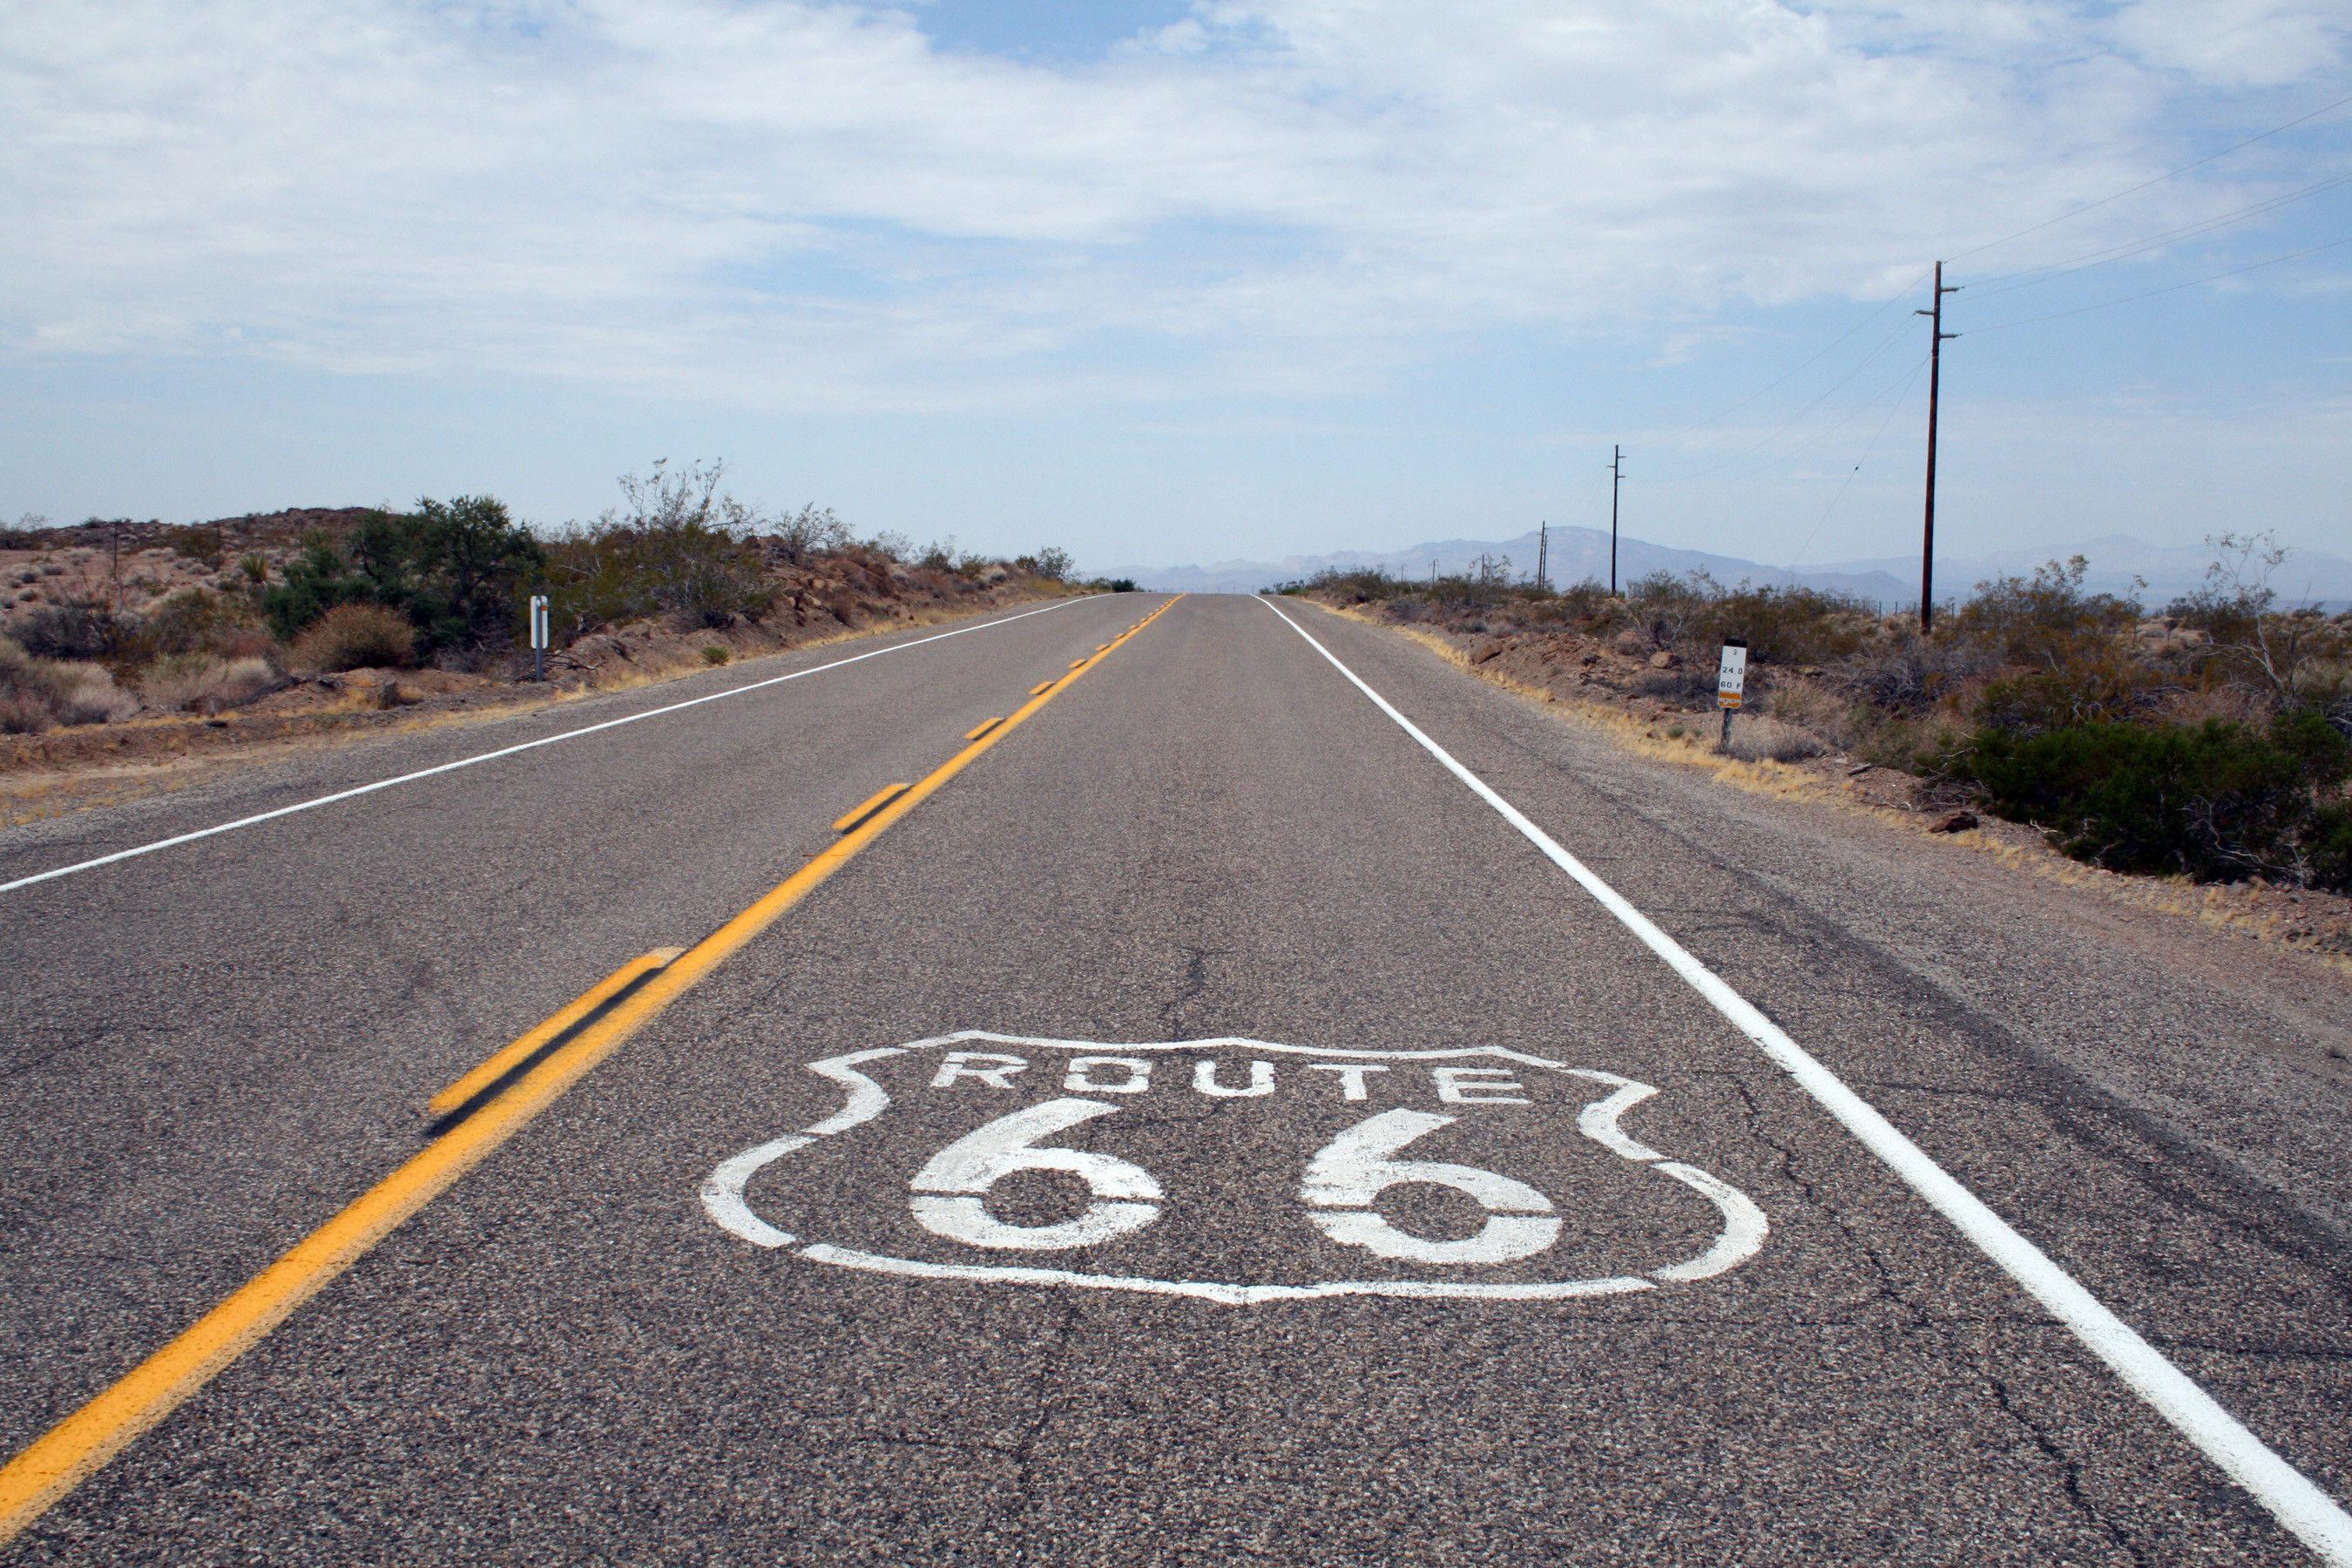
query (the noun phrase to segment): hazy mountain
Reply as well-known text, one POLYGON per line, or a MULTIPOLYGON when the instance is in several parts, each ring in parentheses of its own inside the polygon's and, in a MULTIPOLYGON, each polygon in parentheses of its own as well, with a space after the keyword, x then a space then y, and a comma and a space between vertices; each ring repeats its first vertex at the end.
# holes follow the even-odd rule
MULTIPOLYGON (((1507 564, 1512 577, 1531 577, 1538 555, 1538 534, 1532 531, 1509 540, 1438 540, 1393 552, 1349 552, 1183 565, 1117 567, 1105 574, 1131 577, 1147 589, 1193 592, 1253 592, 1332 568, 1380 568, 1403 577, 1474 573, 1481 556, 1507 564)), ((1964 596, 1979 582, 1997 576, 2027 574, 2042 563, 2082 553, 2089 563, 2085 584, 2098 592, 2132 593, 2135 577, 2145 581, 2137 596, 2155 607, 2200 584, 2212 554, 2206 547, 2165 547, 2121 534, 2074 544, 2016 550, 1981 556, 1939 558, 1937 567, 1937 599, 1964 596)), ((1618 573, 1622 584, 1661 569, 1679 574, 1703 569, 1722 584, 1786 583, 1847 593, 1890 606, 1917 602, 1918 557, 1889 557, 1801 566, 1793 572, 1744 558, 1667 547, 1621 535, 1618 573)), ((2317 551, 2295 550, 2272 580, 2284 601, 2314 599, 2335 606, 2352 601, 2352 559, 2317 551)), ((1550 531, 1549 574, 1555 584, 1609 578, 1609 536, 1604 531, 1567 526, 1550 531)))

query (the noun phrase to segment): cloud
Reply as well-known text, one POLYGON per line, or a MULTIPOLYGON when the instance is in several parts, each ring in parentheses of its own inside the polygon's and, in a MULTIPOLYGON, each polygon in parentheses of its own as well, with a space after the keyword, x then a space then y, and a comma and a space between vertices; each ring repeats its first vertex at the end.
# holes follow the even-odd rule
MULTIPOLYGON (((121 0, 100 10, 26 9, 0 40, 0 330, 17 353, 258 355, 355 374, 494 371, 764 405, 949 407, 1252 391, 1287 395, 1360 387, 1470 333, 1521 333, 1564 342, 1641 332, 1668 358, 1758 305, 1884 294, 1942 247, 2054 214, 2159 171, 2175 153, 2153 131, 2179 92, 2284 80, 2343 58, 2344 33, 2315 8, 2144 0, 2096 26, 2055 3, 1801 10, 1756 0, 1430 5, 1412 0, 1217 2, 1093 60, 1037 64, 933 47, 917 13, 842 5, 572 0, 478 5, 367 0, 121 0)), ((2187 187, 2132 209, 2134 230, 2189 209, 2187 187)))

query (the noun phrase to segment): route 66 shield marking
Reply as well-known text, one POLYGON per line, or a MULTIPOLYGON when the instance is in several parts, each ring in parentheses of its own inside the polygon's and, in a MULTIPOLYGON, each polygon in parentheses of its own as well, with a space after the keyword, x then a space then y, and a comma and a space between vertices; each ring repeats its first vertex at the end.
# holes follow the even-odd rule
POLYGON ((701 1185, 709 1217, 742 1240, 819 1264, 924 1279, 1002 1282, 1177 1295, 1234 1305, 1353 1295, 1545 1301, 1689 1285, 1727 1273, 1757 1254, 1769 1230, 1763 1212, 1738 1188, 1634 1140, 1619 1119, 1658 1090, 1621 1076, 1496 1047, 1381 1052, 1286 1045, 1234 1037, 1133 1045, 1057 1040, 969 1030, 809 1063, 846 1095, 835 1115, 727 1159, 701 1185), (1204 1251, 1232 1278, 1193 1278, 1204 1251))

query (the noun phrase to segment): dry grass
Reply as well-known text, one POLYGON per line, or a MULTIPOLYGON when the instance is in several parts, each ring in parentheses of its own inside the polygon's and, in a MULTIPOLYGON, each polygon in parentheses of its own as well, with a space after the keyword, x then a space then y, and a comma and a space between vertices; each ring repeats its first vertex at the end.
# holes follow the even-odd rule
POLYGON ((140 688, 149 707, 158 711, 215 713, 248 702, 284 683, 267 659, 257 657, 226 658, 200 654, 168 657, 156 661, 141 676, 140 688))
POLYGON ((57 725, 73 725, 118 721, 138 711, 139 700, 117 687, 110 673, 96 664, 57 662, 33 658, 13 640, 0 636, 0 733, 37 733, 57 725))
POLYGON ((1727 749, 1730 756, 1748 762, 1793 763, 1822 755, 1828 750, 1820 740, 1807 729, 1765 715, 1735 714, 1727 749))
POLYGON ((295 668, 321 672, 334 672, 363 668, 406 666, 415 655, 415 631, 405 617, 395 611, 375 605, 350 604, 333 608, 297 637, 289 651, 289 660, 295 668))

